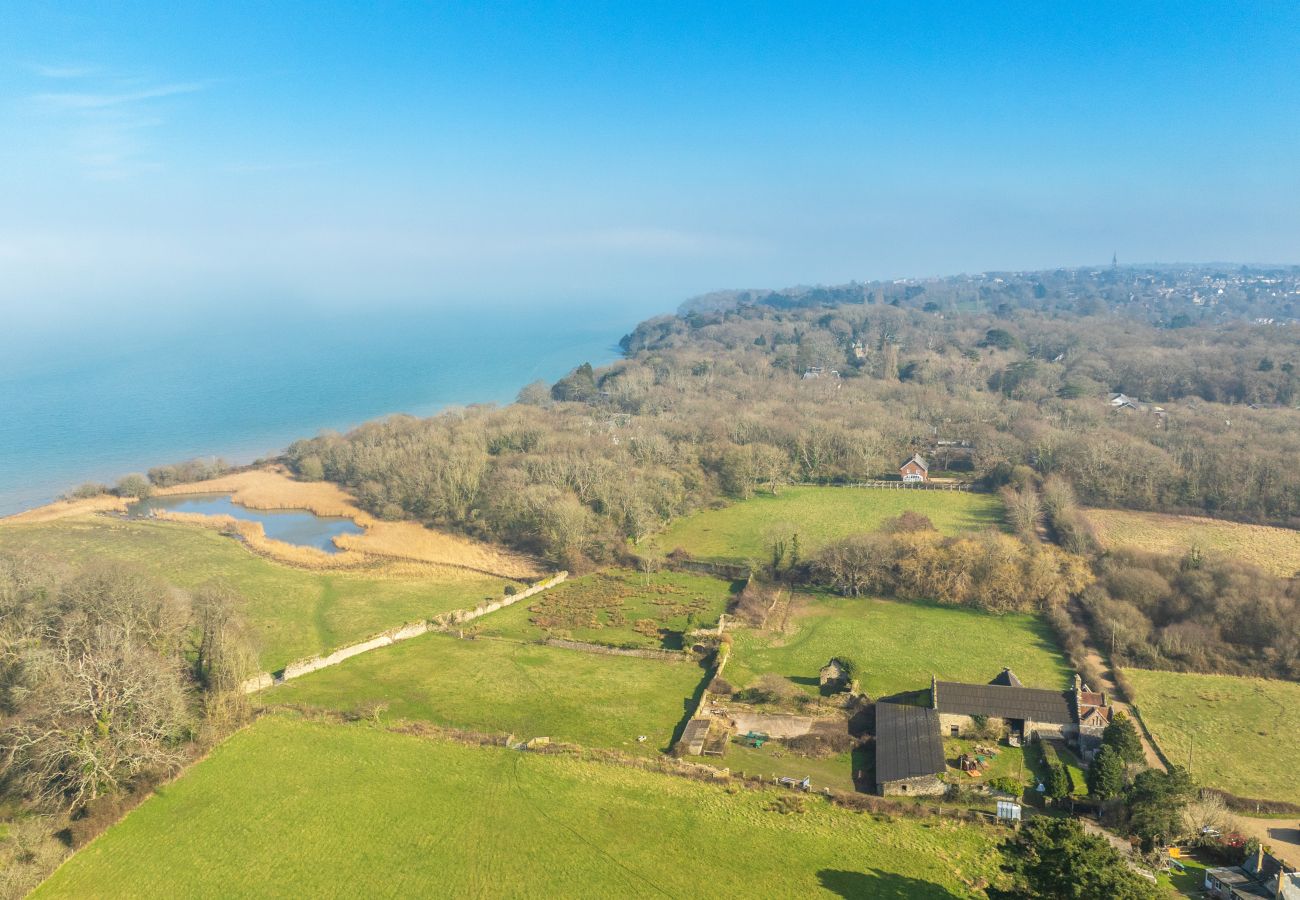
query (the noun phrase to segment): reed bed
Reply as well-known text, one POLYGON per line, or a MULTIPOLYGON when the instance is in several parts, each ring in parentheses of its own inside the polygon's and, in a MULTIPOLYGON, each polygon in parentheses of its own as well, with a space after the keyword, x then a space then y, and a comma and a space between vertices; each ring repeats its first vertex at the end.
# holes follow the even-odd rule
POLYGON ((61 500, 5 517, 0 517, 0 525, 27 525, 44 523, 102 512, 124 511, 130 500, 105 494, 89 498, 74 500, 61 500))

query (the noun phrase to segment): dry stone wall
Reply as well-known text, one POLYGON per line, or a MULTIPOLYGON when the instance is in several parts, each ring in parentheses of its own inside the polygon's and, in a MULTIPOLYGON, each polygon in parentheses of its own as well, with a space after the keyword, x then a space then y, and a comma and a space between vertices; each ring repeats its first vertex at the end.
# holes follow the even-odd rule
POLYGON ((277 673, 260 673, 247 679, 240 687, 244 693, 253 693, 283 682, 339 663, 351 657, 421 635, 433 630, 444 630, 451 624, 459 625, 506 607, 556 586, 567 579, 567 572, 560 572, 550 578, 514 595, 508 595, 493 603, 470 610, 458 611, 440 616, 432 620, 409 623, 358 643, 341 648, 325 656, 316 656, 293 662, 277 673))

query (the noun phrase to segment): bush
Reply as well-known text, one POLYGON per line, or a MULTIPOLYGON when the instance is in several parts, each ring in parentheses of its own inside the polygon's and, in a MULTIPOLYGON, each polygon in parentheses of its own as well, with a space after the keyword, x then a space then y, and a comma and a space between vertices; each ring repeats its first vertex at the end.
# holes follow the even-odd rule
POLYGON ((125 476, 115 486, 114 492, 120 497, 136 499, 145 499, 152 495, 153 487, 144 475, 136 473, 125 476))
POLYGON ((86 482, 71 491, 65 497, 70 500, 81 500, 88 499, 106 494, 109 490, 108 487, 102 484, 91 482, 86 482))
POLYGON ((720 677, 714 677, 708 687, 708 692, 721 696, 730 696, 735 692, 734 686, 727 681, 720 677))
POLYGON ((517 588, 512 584, 507 584, 504 589, 503 594, 507 597, 516 595, 518 592, 517 588))
POLYGON ((999 776, 988 780, 988 786, 992 789, 1015 796, 1019 796, 1024 791, 1024 784, 1020 781, 1010 776, 999 776))

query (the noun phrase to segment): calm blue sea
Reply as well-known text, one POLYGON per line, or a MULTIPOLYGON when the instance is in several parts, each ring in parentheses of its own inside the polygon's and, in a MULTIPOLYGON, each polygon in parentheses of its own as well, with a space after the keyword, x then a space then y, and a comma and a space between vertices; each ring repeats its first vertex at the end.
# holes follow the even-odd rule
POLYGON ((188 320, 179 315, 52 328, 0 326, 0 516, 42 503, 87 480, 111 482, 124 474, 187 458, 216 455, 245 463, 326 428, 344 429, 393 411, 427 415, 449 405, 511 401, 523 385, 538 378, 553 381, 581 362, 604 363, 618 357, 617 340, 650 311, 608 307, 549 305, 541 308, 411 309, 332 311, 207 310, 188 320))

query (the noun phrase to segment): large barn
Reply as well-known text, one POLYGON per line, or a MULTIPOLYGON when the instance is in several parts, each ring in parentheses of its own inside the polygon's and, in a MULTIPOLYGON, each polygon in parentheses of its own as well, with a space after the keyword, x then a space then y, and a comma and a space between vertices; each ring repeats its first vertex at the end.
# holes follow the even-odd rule
POLYGON ((945 793, 946 785, 939 779, 946 767, 938 723, 938 715, 933 709, 888 702, 878 702, 875 707, 876 721, 875 764, 877 791, 883 795, 932 795, 945 793))
POLYGON ((1103 693, 1091 691, 1076 673, 1072 690, 1059 691, 1025 687, 1010 669, 1005 669, 988 684, 978 684, 942 681, 932 677, 929 709, 885 702, 876 704, 876 781, 879 794, 936 794, 945 790, 939 777, 944 772, 943 737, 955 737, 988 727, 1004 729, 1017 740, 1025 741, 1037 738, 1066 740, 1085 751, 1100 741, 1102 731, 1111 720, 1112 710, 1103 693))

